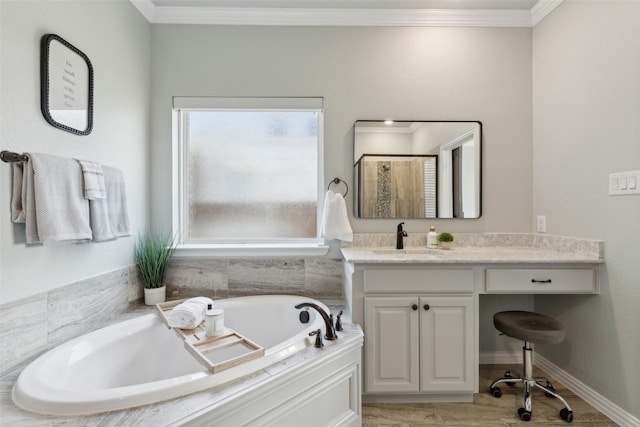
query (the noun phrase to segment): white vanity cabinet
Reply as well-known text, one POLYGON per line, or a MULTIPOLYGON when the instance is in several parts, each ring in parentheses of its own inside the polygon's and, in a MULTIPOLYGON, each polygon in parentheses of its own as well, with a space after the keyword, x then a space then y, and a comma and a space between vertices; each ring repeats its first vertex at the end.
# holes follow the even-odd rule
MULTIPOLYGON (((530 247, 495 246, 481 247, 457 247, 449 251, 441 251, 412 248, 402 251, 380 246, 341 248, 344 259, 344 291, 345 305, 354 323, 360 324, 365 333, 364 362, 364 400, 383 402, 460 402, 471 401, 478 390, 479 336, 479 294, 599 294, 599 265, 603 263, 601 246, 597 241, 593 246, 601 249, 590 255, 576 255, 574 250, 554 250, 530 247)), ((591 242, 571 242, 564 238, 552 238, 551 243, 559 239, 561 248, 582 248, 591 242)), ((378 242, 379 236, 372 236, 370 240, 378 242)), ((515 237, 508 235, 503 238, 507 241, 515 237)))
POLYGON ((379 266, 357 267, 354 277, 361 280, 357 286, 362 291, 362 311, 357 309, 353 311, 354 321, 360 322, 365 332, 364 392, 371 395, 381 395, 402 400, 428 400, 429 395, 451 394, 459 396, 451 400, 467 400, 477 388, 477 346, 475 314, 478 296, 474 294, 474 278, 476 273, 473 268, 435 268, 405 265, 399 268, 392 266, 379 266), (468 397, 460 398, 460 393, 468 397))
POLYGON ((471 296, 456 296, 450 297, 434 296, 420 297, 419 309, 420 313, 420 366, 421 392, 474 392, 476 388, 476 377, 475 372, 477 347, 475 343, 475 299, 471 296))
POLYGON ((592 266, 574 266, 570 268, 486 268, 486 293, 505 293, 514 294, 518 293, 537 294, 548 294, 599 293, 598 283, 596 279, 596 268, 592 266))
POLYGON ((392 297, 365 297, 364 302, 365 323, 367 327, 365 346, 365 392, 416 392, 420 390, 419 377, 419 324, 418 297, 392 297))
POLYGON ((365 391, 371 393, 426 393, 473 392, 475 388, 474 313, 474 298, 470 296, 451 296, 426 295, 422 296, 384 296, 364 297, 364 307, 366 334, 365 391))

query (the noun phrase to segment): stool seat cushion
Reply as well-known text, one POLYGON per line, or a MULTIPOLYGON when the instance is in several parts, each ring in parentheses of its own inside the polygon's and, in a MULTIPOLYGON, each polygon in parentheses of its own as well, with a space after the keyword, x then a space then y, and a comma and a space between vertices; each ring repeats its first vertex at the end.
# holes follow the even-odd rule
POLYGON ((555 344, 563 341, 565 337, 565 331, 563 325, 558 321, 550 317, 537 313, 525 311, 504 311, 495 314, 493 318, 495 328, 509 336, 525 341, 536 343, 548 343, 555 344))

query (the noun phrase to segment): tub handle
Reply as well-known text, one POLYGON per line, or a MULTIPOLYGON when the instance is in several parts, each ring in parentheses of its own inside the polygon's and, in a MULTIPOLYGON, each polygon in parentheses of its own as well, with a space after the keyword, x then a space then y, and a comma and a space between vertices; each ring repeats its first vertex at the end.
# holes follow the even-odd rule
POLYGON ((318 330, 310 332, 309 335, 310 336, 316 336, 314 347, 318 348, 322 348, 324 345, 323 343, 321 329, 318 329, 318 330))
POLYGON ((341 317, 343 313, 342 309, 336 317, 336 321, 335 326, 336 331, 343 331, 342 323, 341 321, 341 317))

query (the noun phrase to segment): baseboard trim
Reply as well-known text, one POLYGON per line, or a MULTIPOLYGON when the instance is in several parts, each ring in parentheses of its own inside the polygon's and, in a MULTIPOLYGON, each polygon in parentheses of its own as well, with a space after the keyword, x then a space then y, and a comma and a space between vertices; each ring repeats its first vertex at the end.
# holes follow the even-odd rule
POLYGON ((553 377, 582 399, 616 423, 623 427, 636 427, 640 426, 640 419, 629 413, 562 369, 537 353, 535 359, 535 364, 540 368, 553 377))
POLYGON ((479 364, 522 364, 522 356, 521 351, 488 351, 486 352, 480 352, 479 357, 479 364))

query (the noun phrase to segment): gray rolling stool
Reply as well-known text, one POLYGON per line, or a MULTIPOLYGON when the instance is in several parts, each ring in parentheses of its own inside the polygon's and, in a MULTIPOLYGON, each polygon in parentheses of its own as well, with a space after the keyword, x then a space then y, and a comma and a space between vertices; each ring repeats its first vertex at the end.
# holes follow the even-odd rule
POLYGON ((502 391, 496 386, 502 382, 512 386, 518 383, 523 383, 525 388, 524 407, 518 409, 518 414, 523 421, 530 421, 532 414, 532 390, 536 387, 544 391, 547 396, 559 399, 565 406, 560 412, 560 417, 569 423, 573 421, 573 412, 568 404, 555 390, 550 382, 545 378, 533 377, 533 351, 529 343, 547 343, 556 344, 562 342, 565 337, 565 331, 563 325, 555 319, 537 313, 524 311, 504 311, 495 314, 493 318, 495 327, 504 334, 524 341, 523 352, 523 375, 514 376, 510 371, 506 371, 503 377, 494 381, 489 388, 490 393, 495 397, 501 397, 502 391))

